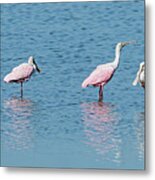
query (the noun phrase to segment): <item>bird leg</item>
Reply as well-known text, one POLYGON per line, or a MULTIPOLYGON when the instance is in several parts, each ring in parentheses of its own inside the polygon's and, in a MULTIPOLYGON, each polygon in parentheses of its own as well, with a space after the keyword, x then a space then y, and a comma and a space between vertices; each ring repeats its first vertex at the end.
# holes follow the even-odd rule
POLYGON ((102 102, 103 98, 103 86, 101 85, 99 89, 99 102, 102 102))
POLYGON ((21 82, 21 98, 23 98, 23 82, 21 82))

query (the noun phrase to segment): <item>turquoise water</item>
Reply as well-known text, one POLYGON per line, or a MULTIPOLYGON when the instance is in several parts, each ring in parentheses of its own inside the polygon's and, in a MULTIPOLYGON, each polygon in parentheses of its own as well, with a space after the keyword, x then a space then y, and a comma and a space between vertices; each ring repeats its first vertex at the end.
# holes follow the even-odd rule
POLYGON ((2 111, 1 118, 1 166, 44 167, 73 168, 95 168, 118 169, 144 169, 144 90, 139 86, 133 88, 132 83, 139 67, 139 63, 144 60, 144 8, 143 1, 132 1, 128 2, 95 2, 26 4, 2 4, 1 29, 1 106, 2 111), (112 61, 114 57, 114 48, 118 41, 137 40, 136 44, 126 46, 122 51, 120 65, 112 79, 104 89, 104 103, 98 103, 98 89, 91 87, 85 89, 81 89, 81 83, 98 64, 106 63, 112 61), (21 63, 26 62, 30 55, 34 56, 38 65, 42 70, 41 74, 36 73, 29 82, 24 84, 24 99, 20 100, 20 86, 17 84, 5 84, 3 81, 4 76, 14 67, 21 63))

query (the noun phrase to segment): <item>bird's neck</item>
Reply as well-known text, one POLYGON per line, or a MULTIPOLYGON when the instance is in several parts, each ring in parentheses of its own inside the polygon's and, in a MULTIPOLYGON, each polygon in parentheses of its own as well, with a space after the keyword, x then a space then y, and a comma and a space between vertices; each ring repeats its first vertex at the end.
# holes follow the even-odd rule
POLYGON ((113 66, 115 69, 118 68, 120 60, 120 58, 121 48, 117 46, 116 45, 115 54, 115 58, 113 62, 113 66))

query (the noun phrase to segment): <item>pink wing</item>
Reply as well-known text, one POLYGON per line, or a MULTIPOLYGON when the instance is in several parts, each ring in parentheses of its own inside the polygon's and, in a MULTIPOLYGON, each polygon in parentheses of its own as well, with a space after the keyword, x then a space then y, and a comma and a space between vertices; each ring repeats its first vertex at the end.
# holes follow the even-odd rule
POLYGON ((25 64, 22 64, 16 67, 12 70, 12 72, 5 76, 4 81, 7 83, 12 82, 25 81, 29 79, 33 72, 34 71, 33 66, 32 66, 28 64, 24 63, 25 64))
POLYGON ((106 65, 101 65, 99 66, 90 74, 88 78, 87 78, 83 81, 82 86, 84 88, 90 85, 92 85, 97 86, 106 84, 112 77, 115 70, 112 66, 108 65, 110 66, 106 65))

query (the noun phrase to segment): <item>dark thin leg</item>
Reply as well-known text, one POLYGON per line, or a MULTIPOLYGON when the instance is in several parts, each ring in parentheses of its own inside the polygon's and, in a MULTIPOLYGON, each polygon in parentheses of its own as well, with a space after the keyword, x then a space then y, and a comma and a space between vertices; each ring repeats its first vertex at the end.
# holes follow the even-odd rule
POLYGON ((23 98, 23 82, 21 82, 21 98, 23 98))
POLYGON ((99 91, 99 102, 102 102, 103 98, 103 86, 100 86, 99 91))

